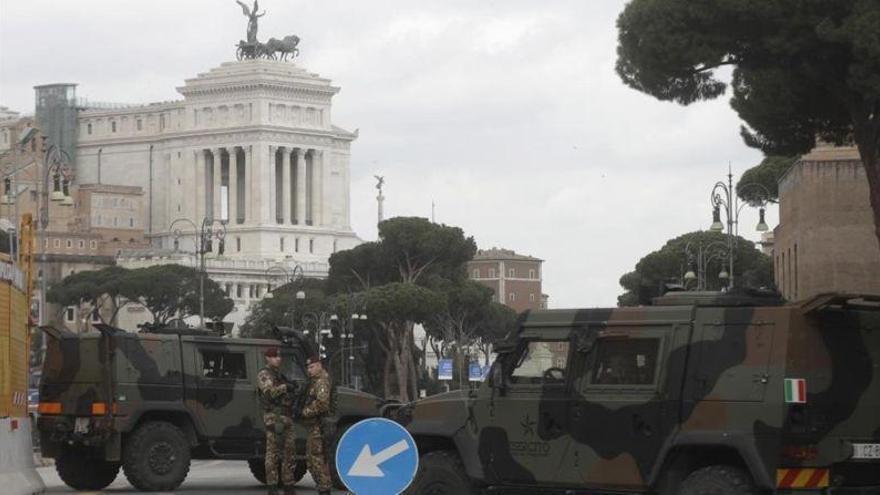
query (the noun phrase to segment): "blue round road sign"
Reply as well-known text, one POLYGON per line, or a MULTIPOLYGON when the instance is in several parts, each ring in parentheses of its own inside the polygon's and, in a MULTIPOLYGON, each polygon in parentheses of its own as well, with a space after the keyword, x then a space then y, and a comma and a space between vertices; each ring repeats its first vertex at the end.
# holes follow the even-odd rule
POLYGON ((407 488, 414 478, 418 468, 418 451, 415 443, 409 432, 397 423, 383 418, 370 418, 357 423, 347 430, 339 441, 335 456, 337 469, 341 479, 348 489, 356 495, 397 495, 407 488))

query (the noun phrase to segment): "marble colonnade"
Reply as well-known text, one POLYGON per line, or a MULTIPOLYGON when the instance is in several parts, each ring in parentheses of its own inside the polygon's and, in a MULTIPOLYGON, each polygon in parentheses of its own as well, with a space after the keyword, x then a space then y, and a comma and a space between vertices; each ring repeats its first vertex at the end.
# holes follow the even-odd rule
POLYGON ((320 150, 281 146, 269 146, 269 167, 260 167, 254 160, 254 153, 251 146, 235 146, 196 150, 196 215, 200 218, 205 217, 227 221, 231 224, 258 224, 274 222, 281 225, 296 225, 319 226, 323 225, 322 199, 324 167, 324 152, 320 150), (268 180, 270 197, 258 197, 255 202, 253 195, 259 196, 259 183, 268 180), (260 205, 264 202, 269 202, 269 218, 259 218, 260 205), (256 172, 269 177, 254 177, 256 172))

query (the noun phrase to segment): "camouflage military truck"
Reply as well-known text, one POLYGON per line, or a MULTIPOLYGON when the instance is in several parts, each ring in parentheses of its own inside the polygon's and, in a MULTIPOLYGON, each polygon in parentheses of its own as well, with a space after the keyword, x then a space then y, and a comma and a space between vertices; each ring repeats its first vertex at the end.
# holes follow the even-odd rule
POLYGON ((535 311, 523 317, 516 336, 502 347, 486 381, 476 390, 437 395, 388 411, 414 435, 421 453, 420 467, 409 493, 435 495, 476 493, 484 489, 506 493, 639 493, 719 495, 770 493, 880 493, 880 297, 827 294, 799 304, 712 293, 678 293, 659 298, 652 307, 535 311))
MULTIPOLYGON (((131 333, 101 325, 100 332, 78 334, 44 327, 48 340, 41 382, 38 426, 43 457, 54 458, 59 476, 70 487, 82 490, 99 490, 112 483, 121 467, 130 483, 141 491, 171 491, 180 485, 187 475, 191 459, 230 459, 247 461, 256 479, 265 483, 265 436, 255 379, 264 362, 263 351, 270 346, 281 346, 284 372, 288 379, 304 385, 306 379, 304 341, 296 331, 282 341, 263 339, 227 339, 196 331, 169 331, 153 333, 131 333)), ((381 402, 377 397, 341 387, 337 389, 332 425, 341 431, 358 420, 378 414, 381 402)), ((297 480, 305 474, 305 428, 297 423, 297 480)))

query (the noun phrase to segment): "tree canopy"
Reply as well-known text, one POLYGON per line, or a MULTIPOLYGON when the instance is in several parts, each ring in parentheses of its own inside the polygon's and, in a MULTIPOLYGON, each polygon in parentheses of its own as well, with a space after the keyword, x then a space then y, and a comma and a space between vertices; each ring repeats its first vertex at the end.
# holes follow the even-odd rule
MULTIPOLYGON (((199 314, 199 272, 192 268, 174 264, 166 264, 130 270, 114 265, 101 270, 78 272, 70 275, 51 287, 47 294, 47 301, 63 306, 88 307, 89 311, 109 307, 110 313, 107 319, 102 311, 95 312, 104 322, 113 324, 118 311, 127 304, 134 302, 142 303, 151 312, 154 324, 165 324, 173 318, 185 318, 199 314)), ((232 311, 234 304, 216 282, 206 276, 204 288, 205 318, 219 322, 232 311)))
POLYGON ((416 365, 417 348, 413 337, 414 324, 435 325, 437 317, 453 308, 457 312, 467 306, 489 305, 491 299, 483 292, 471 299, 478 289, 464 283, 466 278, 465 265, 476 252, 476 243, 459 228, 430 222, 426 218, 398 217, 379 223, 379 241, 363 244, 351 250, 336 253, 331 257, 328 284, 329 292, 338 294, 357 293, 366 307, 372 337, 368 345, 384 357, 383 387, 386 397, 396 396, 401 400, 408 400, 417 394, 419 369, 416 365))
MULTIPOLYGON (((696 231, 671 239, 661 248, 646 255, 638 261, 634 270, 621 276, 620 283, 626 292, 617 298, 619 306, 650 305, 653 298, 662 295, 662 284, 672 282, 685 285, 684 275, 689 270, 697 271, 695 264, 687 258, 686 248, 689 243, 694 257, 700 244, 708 251, 712 251, 709 246, 719 242, 722 248, 726 249, 726 234, 703 231, 696 231)), ((773 266, 771 258, 760 252, 751 241, 738 237, 735 250, 734 274, 737 287, 762 288, 774 288, 773 266)), ((726 286, 726 282, 718 278, 719 273, 727 266, 725 261, 716 258, 707 263, 706 275, 707 289, 718 290, 726 286)))
POLYGON ((835 144, 856 144, 866 169, 877 236, 880 240, 880 2, 873 0, 813 1, 778 0, 753 1, 749 0, 631 0, 618 19, 619 38, 617 72, 625 84, 660 99, 685 104, 719 97, 732 87, 731 105, 746 124, 740 131, 746 143, 771 155, 794 156, 811 151, 818 139, 835 144), (733 67, 730 83, 722 81, 720 67, 733 67))
POLYGON ((736 192, 739 198, 753 206, 757 206, 763 201, 778 202, 778 181, 798 158, 796 157, 774 156, 767 156, 756 166, 749 169, 743 173, 736 185, 736 192), (752 184, 757 184, 765 188, 770 194, 769 198, 760 187, 748 187, 752 184))

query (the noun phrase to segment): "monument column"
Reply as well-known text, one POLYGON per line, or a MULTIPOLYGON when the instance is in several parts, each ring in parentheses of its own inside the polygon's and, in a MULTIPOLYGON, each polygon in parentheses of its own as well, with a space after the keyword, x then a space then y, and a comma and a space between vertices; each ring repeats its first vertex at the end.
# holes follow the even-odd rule
POLYGON ((260 224, 270 224, 275 223, 271 216, 271 198, 273 197, 272 190, 274 186, 272 178, 274 174, 274 163, 270 163, 270 159, 273 155, 274 147, 265 145, 255 145, 255 158, 254 162, 258 168, 259 183, 253 185, 258 192, 258 196, 257 201, 260 207, 257 213, 260 224))
POLYGON ((291 224, 291 173, 290 175, 291 162, 290 158, 291 154, 291 149, 282 146, 282 176, 281 180, 282 198, 282 222, 285 226, 291 224))
POLYGON ((193 150, 194 160, 194 182, 195 196, 194 207, 192 214, 196 220, 202 218, 205 202, 205 183, 206 185, 205 152, 203 149, 193 150))
POLYGON ((324 154, 323 150, 313 150, 312 165, 311 197, 312 203, 312 225, 320 227, 323 223, 322 218, 323 186, 324 154))
POLYGON ((306 150, 302 148, 296 148, 296 206, 294 223, 302 225, 306 225, 306 150))
POLYGON ((245 223, 250 224, 254 223, 257 219, 256 201, 259 194, 253 194, 258 191, 254 189, 256 181, 255 174, 255 165, 253 157, 253 150, 251 145, 242 148, 245 155, 245 185, 244 189, 245 201, 245 223))
POLYGON ((230 148, 228 191, 229 191, 229 208, 228 206, 229 220, 230 224, 234 225, 238 224, 238 168, 239 164, 238 157, 238 147, 234 146, 230 148))
POLYGON ((223 200, 221 193, 222 175, 222 152, 223 148, 215 148, 212 150, 213 156, 213 161, 212 200, 212 219, 222 220, 221 212, 222 213, 221 205, 223 200))

